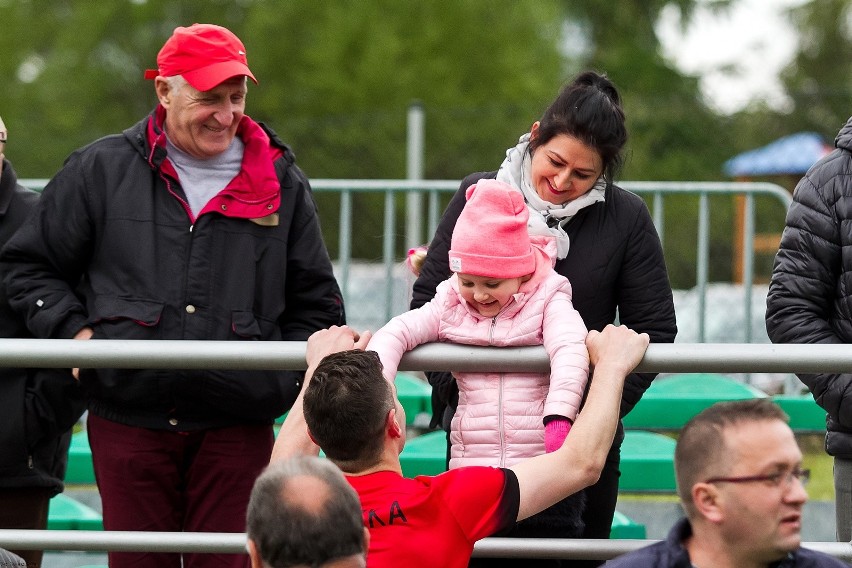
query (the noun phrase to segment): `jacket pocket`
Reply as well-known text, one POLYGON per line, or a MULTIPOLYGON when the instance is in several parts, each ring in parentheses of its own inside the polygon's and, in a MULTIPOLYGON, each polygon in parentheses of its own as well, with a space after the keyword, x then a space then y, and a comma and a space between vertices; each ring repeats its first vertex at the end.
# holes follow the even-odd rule
POLYGON ((232 329, 233 333, 242 338, 247 339, 261 339, 261 329, 253 313, 248 311, 232 311, 232 329))
POLYGON ((149 300, 126 298, 111 296, 100 296, 95 300, 92 312, 90 316, 95 333, 95 338, 106 339, 122 339, 133 340, 160 339, 160 333, 159 326, 164 308, 164 303, 149 300))
POLYGON ((275 321, 257 316, 252 311, 238 310, 232 311, 232 331, 238 338, 249 340, 281 340, 281 329, 275 321))

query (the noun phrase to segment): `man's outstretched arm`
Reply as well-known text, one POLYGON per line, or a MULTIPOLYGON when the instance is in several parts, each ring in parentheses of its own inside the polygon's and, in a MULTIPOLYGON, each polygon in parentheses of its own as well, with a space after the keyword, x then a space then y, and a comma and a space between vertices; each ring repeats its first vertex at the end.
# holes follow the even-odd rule
POLYGON ((270 461, 273 462, 301 455, 318 455, 320 449, 309 436, 303 412, 303 397, 314 371, 324 357, 332 353, 355 349, 364 349, 371 338, 370 331, 360 334, 347 326, 331 326, 330 328, 318 331, 312 334, 307 341, 306 352, 307 371, 299 394, 280 429, 274 445, 270 461))
POLYGON ((602 332, 590 331, 586 341, 593 373, 588 398, 563 445, 555 452, 534 457, 517 464, 511 468, 517 475, 520 491, 519 521, 545 509, 560 500, 596 482, 599 477, 614 438, 619 418, 619 411, 625 378, 642 359, 649 343, 649 334, 639 334, 624 326, 608 325, 602 332))

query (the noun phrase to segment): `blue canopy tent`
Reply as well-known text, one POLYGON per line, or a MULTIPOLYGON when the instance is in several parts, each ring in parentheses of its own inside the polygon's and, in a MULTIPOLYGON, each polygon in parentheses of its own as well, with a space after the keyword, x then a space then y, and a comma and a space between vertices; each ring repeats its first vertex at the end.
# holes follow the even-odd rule
POLYGON ((765 146, 739 154, 725 162, 723 168, 725 174, 731 177, 737 178, 780 175, 792 175, 801 176, 817 161, 833 149, 820 134, 812 132, 800 132, 779 139, 765 146))
MULTIPOLYGON (((787 179, 788 190, 792 188, 801 176, 805 174, 810 167, 833 149, 820 134, 813 132, 800 132, 779 139, 765 146, 736 155, 725 162, 723 168, 725 174, 739 180, 756 177, 783 176, 787 179)), ((780 241, 780 233, 759 233, 754 235, 753 252, 774 254, 780 241)), ((743 243, 744 229, 745 199, 738 195, 735 199, 734 243, 743 243)), ((744 252, 741 246, 734 246, 732 271, 734 283, 743 283, 744 252)))

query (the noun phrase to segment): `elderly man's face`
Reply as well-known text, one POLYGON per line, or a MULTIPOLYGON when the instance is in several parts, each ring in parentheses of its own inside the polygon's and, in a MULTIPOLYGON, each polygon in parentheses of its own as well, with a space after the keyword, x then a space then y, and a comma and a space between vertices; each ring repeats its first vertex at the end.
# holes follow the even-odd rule
POLYGON ((166 121, 166 131, 170 141, 180 149, 196 158, 203 159, 211 158, 224 152, 232 142, 245 111, 246 83, 245 77, 239 76, 228 80, 208 91, 198 91, 187 83, 177 92, 172 91, 160 99, 167 112, 166 121))

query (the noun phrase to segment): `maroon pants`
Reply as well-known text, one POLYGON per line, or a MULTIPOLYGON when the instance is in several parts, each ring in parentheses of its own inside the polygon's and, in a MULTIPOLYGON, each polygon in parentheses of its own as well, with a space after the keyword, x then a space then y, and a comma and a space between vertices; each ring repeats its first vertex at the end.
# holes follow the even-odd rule
MULTIPOLYGON (((272 426, 266 425, 238 426, 192 432, 175 432, 127 426, 89 414, 87 423, 96 479, 102 501, 105 530, 126 531, 244 532, 247 504, 254 481, 269 461, 273 440, 272 426)), ((114 568, 245 568, 250 565, 246 554, 187 553, 183 555, 175 553, 109 552, 109 566, 114 568)))
MULTIPOLYGON (((7 529, 38 529, 43 530, 47 528, 49 502, 52 494, 52 489, 43 487, 34 487, 30 488, 6 488, 0 489, 0 528, 7 529)), ((43 554, 42 550, 22 550, 8 549, 26 560, 27 568, 40 568, 43 554)))

